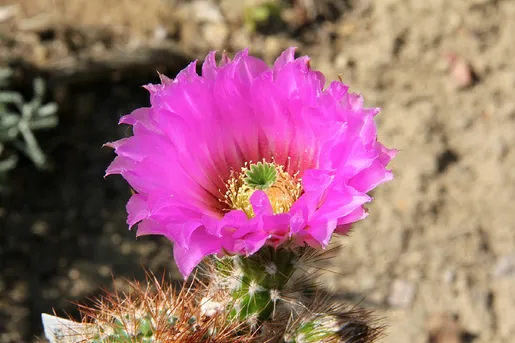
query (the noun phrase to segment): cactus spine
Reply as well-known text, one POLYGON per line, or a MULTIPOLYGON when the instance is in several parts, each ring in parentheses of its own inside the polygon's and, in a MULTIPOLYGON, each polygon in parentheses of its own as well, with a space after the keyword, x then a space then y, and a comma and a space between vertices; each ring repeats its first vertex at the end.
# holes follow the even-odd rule
POLYGON ((279 301, 281 301, 283 292, 287 290, 288 284, 294 271, 299 251, 285 248, 264 247, 254 255, 247 257, 233 257, 220 259, 215 262, 216 265, 214 279, 218 280, 218 284, 229 290, 234 301, 230 308, 232 316, 249 323, 254 326, 273 317, 279 301))
POLYGON ((266 247, 250 257, 237 256, 215 259, 213 263, 207 263, 208 271, 207 280, 195 279, 190 283, 185 283, 178 293, 166 280, 158 280, 151 275, 146 286, 135 282, 130 283, 130 292, 126 294, 110 294, 98 301, 93 308, 81 307, 85 320, 82 324, 47 315, 43 317, 46 335, 52 343, 79 342, 104 343, 220 343, 224 342, 245 343, 372 343, 381 335, 381 327, 371 324, 369 313, 358 309, 351 309, 331 300, 327 294, 316 286, 305 267, 325 257, 311 248, 266 247), (50 321, 61 322, 56 331, 46 330, 50 321), (303 272, 297 278, 296 270, 303 272))
POLYGON ((316 314, 308 315, 301 317, 293 327, 284 335, 283 342, 286 343, 367 343, 372 342, 380 336, 380 328, 372 327, 366 322, 358 318, 354 318, 345 313, 330 314, 326 313, 318 313, 316 314))

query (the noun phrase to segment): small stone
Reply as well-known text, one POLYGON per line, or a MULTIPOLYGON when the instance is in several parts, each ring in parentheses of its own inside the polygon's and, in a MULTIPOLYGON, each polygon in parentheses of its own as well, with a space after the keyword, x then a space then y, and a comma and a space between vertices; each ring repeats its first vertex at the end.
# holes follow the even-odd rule
POLYGON ((1 6, 0 9, 0 23, 11 19, 15 17, 19 11, 20 7, 20 6, 16 4, 17 5, 13 5, 1 6))
POLYGON ((370 275, 366 275, 365 277, 360 280, 360 288, 364 290, 371 290, 375 288, 376 286, 376 281, 374 277, 370 275))
POLYGON ((168 36, 168 32, 166 28, 162 26, 157 26, 154 30, 154 39, 160 41, 165 40, 168 36))
POLYGON ((339 71, 346 69, 348 67, 350 59, 346 54, 342 53, 340 53, 335 57, 334 62, 336 69, 339 71))
POLYGON ((210 1, 204 0, 198 0, 190 3, 189 7, 190 6, 189 10, 194 19, 199 22, 214 23, 221 23, 225 20, 218 6, 210 1))
POLYGON ((272 59, 274 55, 275 56, 279 56, 284 47, 283 43, 279 37, 272 35, 265 37, 265 53, 266 59, 272 59))
POLYGON ((73 280, 76 280, 80 278, 80 272, 79 270, 75 268, 71 268, 68 273, 69 278, 73 280))
POLYGON ((42 65, 46 63, 48 59, 49 55, 49 50, 47 46, 42 44, 35 44, 32 48, 32 53, 31 60, 34 64, 38 65, 42 65))
POLYGON ((240 28, 233 31, 231 35, 231 39, 230 42, 232 49, 237 50, 243 49, 251 45, 251 43, 250 38, 248 34, 245 30, 240 28))
POLYGON ((504 277, 511 277, 515 276, 515 254, 509 254, 511 255, 506 255, 501 257, 497 262, 494 267, 493 273, 495 277, 501 278, 504 277))
POLYGON ((450 75, 454 82, 457 88, 465 88, 473 85, 477 81, 477 76, 469 62, 454 53, 449 53, 445 55, 449 68, 450 75))
POLYGON ((426 322, 426 330, 428 334, 429 342, 442 343, 459 343, 463 342, 462 338, 465 333, 460 324, 458 320, 454 315, 447 313, 437 313, 428 318, 426 322))
POLYGON ((292 8, 284 8, 281 13, 281 18, 292 28, 296 29, 301 27, 309 22, 310 16, 307 9, 303 6, 296 6, 292 8))
POLYGON ((249 6, 248 1, 243 0, 239 1, 229 0, 221 0, 219 5, 222 12, 229 22, 236 22, 240 21, 242 17, 242 13, 244 13, 245 9, 249 6))
POLYGON ((220 49, 224 48, 226 42, 229 35, 229 30, 226 24, 220 23, 209 23, 204 25, 202 29, 202 33, 206 41, 211 49, 220 49))
POLYGON ((20 303, 26 300, 29 294, 28 290, 29 290, 28 284, 26 282, 22 281, 17 281, 9 292, 9 298, 16 302, 16 303, 20 303))
POLYGON ((415 288, 413 284, 405 280, 397 279, 392 283, 390 294, 388 298, 388 302, 391 306, 395 307, 404 308, 408 308, 412 303, 414 296, 415 292, 415 288))
POLYGON ((344 21, 343 24, 339 25, 337 28, 337 34, 341 37, 347 37, 352 35, 356 30, 356 25, 352 22, 348 21, 344 21))
POLYGON ((44 289, 42 292, 42 295, 44 299, 58 299, 60 295, 59 289, 55 288, 44 289))
POLYGON ((451 284, 455 279, 455 274, 452 270, 448 270, 444 272, 442 277, 444 282, 448 284, 451 284))
POLYGON ((459 29, 463 24, 463 20, 462 15, 457 12, 453 12, 455 13, 450 13, 448 17, 448 23, 450 30, 455 31, 459 29))
POLYGON ((119 245, 121 243, 122 239, 121 235, 117 233, 116 233, 111 236, 111 241, 113 245, 119 245))
POLYGON ((112 270, 109 266, 105 265, 102 265, 98 270, 100 275, 104 277, 106 277, 112 274, 112 270))
POLYGON ((38 220, 33 223, 31 230, 34 235, 41 236, 45 236, 48 232, 48 224, 45 222, 38 220))
POLYGON ((123 242, 120 247, 120 250, 122 254, 127 255, 131 253, 132 253, 133 249, 133 245, 131 243, 127 242, 123 242))

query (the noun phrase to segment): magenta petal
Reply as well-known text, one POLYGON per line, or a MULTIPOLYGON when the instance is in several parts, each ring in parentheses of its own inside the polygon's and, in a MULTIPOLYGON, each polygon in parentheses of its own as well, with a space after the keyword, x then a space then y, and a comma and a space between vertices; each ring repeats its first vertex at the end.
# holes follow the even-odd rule
POLYGON ((229 57, 225 51, 222 52, 222 56, 219 67, 222 67, 230 63, 231 62, 231 58, 229 57))
POLYGON ((324 190, 330 185, 334 178, 334 176, 329 174, 331 173, 326 170, 310 169, 305 172, 302 178, 302 183, 304 191, 324 190))
POLYGON ((310 219, 315 213, 319 203, 321 194, 318 192, 307 192, 300 197, 293 205, 290 211, 291 218, 290 223, 291 234, 295 234, 301 231, 307 226, 310 219))
POLYGON ((324 222, 328 220, 336 219, 347 215, 353 211, 358 207, 370 201, 370 197, 364 193, 361 193, 350 187, 346 186, 341 186, 341 187, 329 190, 326 194, 322 204, 315 213, 309 223, 311 225, 315 225, 320 222, 324 222))
POLYGON ((363 206, 360 206, 350 213, 338 219, 338 225, 344 225, 356 222, 365 218, 368 214, 366 210, 363 206))
POLYGON ((263 231, 258 231, 256 232, 250 233, 240 239, 235 239, 233 246, 234 251, 246 255, 251 255, 258 251, 265 243, 270 237, 270 235, 263 231))
POLYGON ((315 225, 308 227, 306 231, 310 237, 305 240, 311 246, 316 248, 320 246, 325 248, 329 243, 330 239, 337 225, 337 221, 335 219, 331 220, 323 221, 315 225))
POLYGON ((190 64, 173 79, 160 74, 161 84, 144 86, 150 93, 150 107, 138 109, 120 119, 120 124, 132 125, 132 137, 105 144, 115 150, 117 156, 106 170, 106 174, 121 174, 136 192, 127 205, 129 227, 138 224, 138 235, 155 234, 163 235, 175 243, 175 259, 183 275, 188 275, 204 256, 211 254, 253 254, 264 245, 278 246, 283 243, 325 247, 334 233, 345 234, 353 223, 367 216, 362 204, 372 200, 366 193, 393 176, 386 166, 396 153, 377 142, 377 129, 374 116, 380 111, 376 108, 363 108, 363 97, 349 92, 349 86, 337 81, 331 82, 326 89, 323 73, 311 69, 308 55, 296 59, 294 47, 285 50, 270 68, 260 59, 249 55, 248 49, 238 52, 232 61, 224 52, 218 65, 214 50, 207 55, 202 66, 202 77, 197 74, 196 61, 190 64), (229 180, 244 167, 263 160, 282 166, 284 171, 300 180, 301 194, 286 213, 275 213, 271 205, 276 199, 270 199, 265 191, 255 190, 249 199, 253 210, 253 218, 224 200, 229 180))
POLYGON ((121 146, 125 144, 128 140, 130 138, 125 138, 112 142, 108 142, 103 145, 103 146, 113 148, 111 149, 116 149, 121 146))
POLYGON ((120 174, 124 175, 126 171, 130 171, 134 169, 136 164, 133 160, 119 156, 117 156, 109 166, 106 170, 105 176, 107 176, 113 174, 120 174))
POLYGON ((191 243, 191 238, 194 233, 201 225, 200 221, 193 220, 181 222, 169 223, 166 227, 166 234, 164 234, 166 237, 176 243, 176 246, 183 248, 188 247, 191 243))
POLYGON ((202 65, 202 77, 206 79, 213 80, 215 79, 217 73, 219 68, 217 67, 216 60, 216 51, 211 51, 206 57, 203 64, 202 65))
POLYGON ((250 56, 245 56, 240 59, 235 57, 234 63, 236 68, 235 73, 235 79, 238 80, 244 84, 251 84, 255 78, 259 76, 262 73, 269 69, 268 68, 267 64, 263 61, 257 58, 250 56))
POLYGON ((280 214, 263 216, 263 226, 264 230, 270 234, 282 236, 288 235, 289 231, 289 227, 291 216, 289 213, 282 213, 280 214))
MULTIPOLYGON (((184 237, 182 240, 181 244, 179 244, 182 239, 177 239, 179 232, 175 231, 172 225, 165 226, 159 222, 151 219, 145 219, 138 224, 137 237, 148 235, 161 235, 174 242, 176 247, 186 247, 189 245, 184 243, 184 237)), ((184 235, 186 233, 180 233, 184 235)))
POLYGON ((338 219, 338 225, 335 230, 335 234, 336 233, 343 235, 348 233, 348 232, 351 228, 351 224, 360 220, 364 219, 367 215, 367 211, 362 206, 347 215, 343 217, 338 219))
POLYGON ((291 62, 294 61, 295 57, 294 57, 296 49, 295 47, 289 47, 281 53, 281 55, 275 60, 273 68, 275 69, 279 69, 291 62))
POLYGON ((374 144, 375 144, 377 135, 377 129, 374 121, 372 116, 365 116, 363 119, 363 123, 361 129, 359 133, 360 139, 363 145, 364 146, 368 147, 374 144))
POLYGON ((369 167, 378 156, 378 152, 375 150, 368 149, 359 141, 358 140, 351 142, 341 141, 333 147, 330 158, 331 157, 332 166, 337 168, 337 174, 346 178, 352 177, 361 171, 369 167))
POLYGON ((150 213, 149 214, 147 203, 147 199, 144 195, 137 194, 132 195, 127 204, 126 207, 128 213, 127 222, 130 228, 137 223, 144 219, 149 217, 150 213))
POLYGON ((340 101, 348 92, 349 88, 348 86, 340 82, 334 81, 332 81, 326 91, 328 95, 329 95, 333 98, 332 99, 336 101, 340 101))
POLYGON ((200 82, 201 78, 198 75, 196 71, 197 62, 196 60, 192 62, 187 66, 187 67, 180 72, 179 73, 176 78, 176 82, 184 84, 190 83, 199 80, 200 82))
MULTIPOLYGON (((217 237, 221 237, 222 235, 221 231, 224 224, 218 217, 208 216, 210 215, 205 215, 203 216, 202 217, 202 224, 208 233, 212 235, 217 237)), ((224 220, 227 219, 228 215, 224 216, 224 220)))
POLYGON ((167 236, 168 232, 167 228, 159 222, 156 221, 151 219, 145 219, 138 224, 137 237, 147 235, 162 235, 167 236))
POLYGON ((386 170, 379 160, 375 160, 369 168, 363 170, 359 173, 349 180, 349 185, 361 192, 367 192, 374 188, 380 184, 393 179, 393 175, 390 170, 386 170))
POLYGON ((376 142, 375 146, 376 148, 379 152, 379 162, 384 166, 385 166, 395 157, 398 152, 398 150, 394 149, 389 149, 384 146, 380 143, 376 142))
POLYGON ((174 81, 174 80, 170 78, 165 75, 158 72, 159 77, 162 85, 169 85, 173 83, 174 81))
POLYGON ((293 99, 301 99, 304 104, 316 106, 317 98, 321 93, 324 83, 324 78, 319 74, 310 70, 306 62, 300 59, 286 65, 282 69, 278 71, 275 77, 275 82, 280 90, 293 99))
POLYGON ((158 221, 151 219, 145 219, 138 224, 137 237, 147 235, 162 235, 177 244, 174 246, 178 247, 185 248, 189 246, 191 242, 191 236, 199 226, 198 222, 193 221, 188 223, 172 224, 164 225, 158 221))
POLYGON ((268 243, 270 245, 276 247, 284 242, 290 238, 290 227, 291 215, 286 213, 270 216, 263 216, 263 226, 264 230, 269 234, 268 243))
POLYGON ((126 157, 134 161, 140 162, 149 156, 154 154, 166 158, 169 152, 169 143, 162 136, 150 135, 139 135, 128 138, 121 144, 117 144, 115 149, 117 154, 120 156, 126 157))
POLYGON ((254 214, 258 217, 262 215, 272 215, 273 213, 273 209, 269 199, 265 192, 260 190, 256 190, 252 195, 250 198, 250 202, 251 202, 253 208, 254 214))
POLYGON ((223 225, 224 230, 227 235, 231 235, 234 239, 239 239, 253 232, 262 232, 262 225, 259 220, 255 219, 249 219, 243 211, 239 211, 233 210, 228 213, 221 221, 223 225))
POLYGON ((363 109, 363 105, 364 101, 363 97, 359 94, 351 93, 352 94, 347 94, 349 95, 348 99, 351 107, 354 111, 359 111, 363 109))
POLYGON ((134 131, 137 131, 138 126, 141 126, 152 132, 158 132, 159 130, 155 121, 152 117, 151 113, 152 109, 144 107, 145 108, 139 108, 135 110, 129 114, 124 116, 119 119, 119 124, 126 124, 134 126, 134 131))
POLYGON ((296 203, 294 208, 290 212, 292 215, 290 221, 291 234, 295 234, 304 228, 307 224, 309 217, 310 212, 305 203, 304 204, 305 198, 300 198, 296 203))
POLYGON ((179 269, 179 270, 184 277, 186 279, 192 271, 200 262, 205 256, 221 252, 222 240, 212 236, 205 232, 204 228, 200 228, 193 233, 191 238, 191 242, 187 248, 184 248, 176 245, 174 248, 174 258, 179 269))

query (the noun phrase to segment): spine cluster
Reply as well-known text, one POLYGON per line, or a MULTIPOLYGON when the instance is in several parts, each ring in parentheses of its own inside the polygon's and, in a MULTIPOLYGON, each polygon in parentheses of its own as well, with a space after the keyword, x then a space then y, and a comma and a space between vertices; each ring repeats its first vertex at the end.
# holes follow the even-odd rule
POLYGON ((213 289, 224 290, 230 294, 231 300, 227 310, 231 312, 229 318, 245 323, 246 328, 267 342, 298 343, 325 342, 330 343, 373 343, 381 336, 382 327, 376 324, 369 312, 361 309, 351 308, 333 301, 315 281, 317 274, 316 263, 325 258, 323 252, 310 248, 266 247, 250 257, 237 256, 214 260, 207 273, 209 279, 213 281, 213 289))
POLYGON ((382 328, 376 324, 367 311, 348 307, 333 301, 314 281, 314 274, 308 267, 322 258, 320 253, 310 248, 278 248, 266 247, 250 257, 237 256, 212 259, 206 262, 203 268, 204 273, 177 291, 164 280, 159 280, 150 275, 147 284, 131 282, 131 292, 109 294, 100 300, 92 307, 81 307, 84 321, 67 331, 64 324, 59 328, 59 335, 53 335, 51 330, 46 334, 52 343, 71 342, 114 343, 189 343, 256 342, 285 343, 373 343, 381 336, 382 328), (67 341, 66 337, 75 339, 67 341))

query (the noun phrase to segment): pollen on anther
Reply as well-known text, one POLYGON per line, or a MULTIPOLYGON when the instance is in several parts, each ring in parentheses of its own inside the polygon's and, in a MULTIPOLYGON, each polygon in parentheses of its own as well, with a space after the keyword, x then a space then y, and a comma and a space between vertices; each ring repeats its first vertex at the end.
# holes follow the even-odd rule
MULTIPOLYGON (((286 171, 282 165, 278 165, 273 162, 269 163, 263 160, 257 164, 265 165, 275 168, 276 176, 273 183, 261 190, 265 192, 269 199, 275 214, 282 213, 289 211, 294 202, 300 197, 302 190, 301 181, 298 177, 298 172, 292 175, 286 171)), ((256 190, 252 186, 253 184, 248 182, 248 173, 254 164, 246 162, 239 172, 232 172, 230 177, 226 184, 223 203, 227 206, 226 210, 242 210, 251 219, 254 215, 254 211, 249 199, 256 190)))

